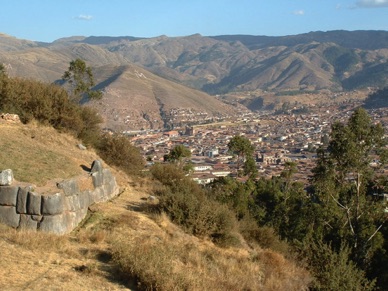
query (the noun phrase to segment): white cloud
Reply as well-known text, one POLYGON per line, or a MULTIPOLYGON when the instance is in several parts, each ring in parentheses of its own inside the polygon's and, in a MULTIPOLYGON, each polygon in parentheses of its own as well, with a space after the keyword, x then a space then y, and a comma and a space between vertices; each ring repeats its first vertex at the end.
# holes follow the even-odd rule
POLYGON ((388 0, 358 0, 355 5, 360 8, 375 8, 388 7, 388 0))
POLYGON ((305 11, 303 10, 298 10, 291 12, 295 15, 304 15, 305 13, 305 11))
POLYGON ((75 19, 79 20, 83 20, 88 21, 92 19, 93 17, 90 15, 84 15, 82 14, 75 17, 75 19))

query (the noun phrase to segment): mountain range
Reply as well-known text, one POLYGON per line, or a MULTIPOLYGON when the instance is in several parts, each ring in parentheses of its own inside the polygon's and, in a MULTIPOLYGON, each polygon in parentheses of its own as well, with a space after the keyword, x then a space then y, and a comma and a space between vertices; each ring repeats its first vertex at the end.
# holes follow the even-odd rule
POLYGON ((278 92, 291 91, 300 93, 324 90, 334 91, 353 90, 369 87, 384 87, 388 80, 388 31, 328 31, 278 37, 239 35, 230 35, 206 37, 198 34, 181 37, 160 36, 155 38, 94 36, 87 37, 77 36, 59 39, 51 43, 45 43, 19 39, 0 33, 0 60, 6 67, 9 75, 36 79, 47 82, 54 82, 60 79, 70 61, 76 58, 82 59, 92 67, 97 83, 96 87, 105 93, 103 100, 92 104, 100 109, 109 128, 131 129, 171 127, 197 119, 208 120, 241 113, 241 108, 226 104, 213 95, 219 95, 240 92, 278 92))

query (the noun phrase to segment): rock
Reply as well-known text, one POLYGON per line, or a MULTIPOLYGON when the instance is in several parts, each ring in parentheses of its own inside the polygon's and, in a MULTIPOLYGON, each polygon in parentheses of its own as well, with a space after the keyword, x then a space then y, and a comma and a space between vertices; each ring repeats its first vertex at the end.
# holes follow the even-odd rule
POLYGON ((20 214, 17 214, 16 211, 16 207, 10 206, 0 206, 0 222, 1 222, 9 226, 16 228, 19 226, 20 218, 20 214))
POLYGON ((20 223, 18 228, 20 229, 27 230, 37 230, 38 226, 38 221, 32 219, 32 218, 30 215, 22 214, 20 216, 20 223))
POLYGON ((54 215, 44 216, 42 220, 39 225, 39 230, 52 233, 59 234, 64 234, 70 231, 68 228, 69 223, 66 218, 66 214, 60 214, 58 215, 54 215))
POLYGON ((21 122, 19 116, 17 114, 3 113, 2 115, 1 113, 1 118, 4 120, 12 122, 19 123, 21 122))
POLYGON ((13 182, 14 179, 13 172, 11 169, 7 169, 0 172, 0 186, 10 186, 13 182))
POLYGON ((57 193, 52 195, 42 196, 42 200, 41 213, 43 215, 54 215, 62 213, 64 209, 64 195, 61 193, 57 193))
POLYGON ((27 203, 27 213, 33 215, 41 215, 41 195, 34 192, 28 192, 27 203))
POLYGON ((7 186, 4 186, 0 187, 0 205, 9 206, 16 206, 17 198, 19 187, 7 186))
POLYGON ((86 191, 80 193, 79 197, 80 209, 87 209, 91 204, 90 200, 91 192, 90 190, 86 190, 86 191))
POLYGON ((97 160, 93 161, 91 168, 91 173, 100 172, 102 172, 103 166, 102 168, 102 164, 100 160, 97 160))
POLYGON ((66 196, 65 199, 65 210, 68 211, 75 211, 80 209, 80 197, 81 193, 78 195, 66 196))
POLYGON ((87 149, 83 144, 79 144, 77 145, 80 150, 86 150, 87 149))
POLYGON ((22 188, 20 186, 17 197, 16 209, 17 213, 24 214, 28 213, 27 212, 27 202, 28 192, 32 190, 32 187, 30 186, 22 188))
POLYGON ((102 173, 103 172, 93 172, 92 175, 93 184, 94 188, 101 187, 104 183, 104 177, 102 173))
POLYGON ((78 183, 75 179, 68 179, 70 180, 65 180, 56 184, 58 188, 63 190, 66 196, 70 196, 78 194, 80 191, 78 183))

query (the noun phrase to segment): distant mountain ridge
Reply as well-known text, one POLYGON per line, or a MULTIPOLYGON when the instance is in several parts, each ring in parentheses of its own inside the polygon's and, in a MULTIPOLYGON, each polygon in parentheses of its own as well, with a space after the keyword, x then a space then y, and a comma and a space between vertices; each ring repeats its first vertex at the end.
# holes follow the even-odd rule
POLYGON ((192 115, 208 113, 207 118, 224 116, 237 113, 235 109, 202 92, 214 95, 235 92, 244 92, 315 91, 323 89, 333 91, 351 90, 369 87, 385 87, 388 82, 388 31, 344 31, 312 32, 303 34, 277 37, 242 35, 204 36, 197 34, 181 37, 160 36, 152 38, 125 36, 120 37, 100 36, 77 36, 59 39, 51 43, 45 43, 19 39, 0 33, 0 62, 6 65, 9 75, 37 79, 47 82, 53 82, 61 78, 70 61, 76 58, 81 58, 94 68, 99 89, 104 90, 109 98, 104 100, 107 106, 114 103, 116 92, 120 91, 120 96, 128 96, 113 112, 121 112, 125 108, 133 108, 132 117, 120 116, 118 120, 138 119, 142 121, 135 126, 150 128, 161 126, 171 127, 176 121, 169 114, 180 106, 192 115), (134 105, 137 97, 146 100, 153 94, 153 101, 142 105, 134 105), (140 72, 148 78, 141 80, 134 71, 140 72))

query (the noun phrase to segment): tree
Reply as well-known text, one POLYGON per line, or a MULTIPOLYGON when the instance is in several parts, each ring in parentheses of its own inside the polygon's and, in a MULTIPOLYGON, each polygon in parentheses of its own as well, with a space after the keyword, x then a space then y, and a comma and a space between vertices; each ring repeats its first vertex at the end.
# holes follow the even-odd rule
POLYGON ((80 59, 75 60, 71 61, 68 69, 61 78, 65 81, 68 81, 72 87, 72 93, 76 101, 80 102, 84 95, 91 99, 100 99, 102 96, 102 92, 97 90, 97 91, 91 89, 95 86, 92 70, 90 67, 88 67, 84 61, 80 59))
POLYGON ((243 171, 247 174, 251 173, 256 170, 255 166, 253 170, 252 164, 252 160, 254 162, 253 158, 252 158, 254 150, 254 148, 249 140, 245 137, 237 135, 238 136, 234 136, 229 142, 228 145, 229 151, 236 155, 237 155, 237 170, 239 175, 240 173, 240 169, 242 164, 244 164, 245 171, 243 171))
POLYGON ((338 251, 333 250, 331 246, 320 241, 312 241, 306 240, 304 248, 301 253, 304 259, 307 259, 309 272, 310 271, 315 279, 311 287, 311 290, 358 290, 363 291, 370 290, 374 290, 374 282, 371 282, 365 278, 365 273, 356 266, 353 262, 349 260, 349 248, 342 245, 338 251))
POLYGON ((191 153, 190 149, 189 149, 183 145, 176 145, 170 152, 170 153, 164 156, 164 160, 168 162, 172 162, 177 164, 179 167, 183 166, 185 159, 191 157, 191 153))
POLYGON ((383 186, 378 176, 378 168, 384 165, 386 160, 387 151, 385 147, 384 131, 381 124, 373 124, 366 111, 361 108, 357 108, 346 124, 337 122, 333 124, 327 151, 320 149, 318 153, 318 160, 314 172, 313 182, 315 191, 315 197, 322 207, 325 214, 325 230, 324 235, 325 239, 338 249, 342 245, 349 245, 351 258, 357 265, 365 270, 368 266, 373 254, 382 245, 382 237, 379 231, 386 220, 382 202, 377 200, 374 195, 383 186), (372 158, 379 161, 380 166, 375 168, 371 166, 372 158))

